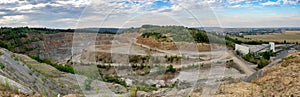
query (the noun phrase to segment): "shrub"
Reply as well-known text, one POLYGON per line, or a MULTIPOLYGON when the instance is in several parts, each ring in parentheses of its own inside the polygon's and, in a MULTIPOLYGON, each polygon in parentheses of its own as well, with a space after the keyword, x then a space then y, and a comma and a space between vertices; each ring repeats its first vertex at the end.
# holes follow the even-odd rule
POLYGON ((100 68, 108 70, 112 67, 111 66, 109 63, 109 65, 101 64, 96 66, 98 67, 96 68, 100 68))
POLYGON ((271 58, 269 57, 276 55, 272 52, 274 51, 266 51, 259 54, 264 58, 268 60, 271 58))
POLYGON ((136 86, 134 86, 130 88, 130 97, 137 97, 137 90, 136 86))
POLYGON ((281 64, 282 67, 286 67, 289 66, 290 62, 288 61, 285 62, 281 64))
POLYGON ((154 38, 158 39, 162 38, 162 34, 160 33, 150 32, 152 33, 143 33, 142 36, 144 38, 154 37, 154 38))
POLYGON ((143 85, 139 84, 137 88, 139 91, 143 91, 147 92, 156 91, 158 89, 154 86, 156 85, 149 85, 151 86, 147 85, 143 85))
POLYGON ((257 66, 257 68, 261 69, 262 68, 266 66, 270 63, 270 61, 264 58, 260 58, 260 60, 257 66))
POLYGON ((3 69, 6 67, 4 65, 1 61, 0 63, 0 68, 3 69))
POLYGON ((54 65, 51 65, 60 71, 74 74, 75 72, 73 67, 71 66, 65 65, 65 66, 58 64, 52 64, 54 65))
POLYGON ((123 86, 126 86, 126 82, 122 80, 117 77, 110 76, 108 75, 104 75, 103 77, 103 81, 113 83, 119 84, 123 86))
POLYGON ((183 58, 179 56, 169 56, 171 57, 166 56, 165 57, 167 61, 168 62, 174 63, 173 62, 175 61, 173 60, 178 61, 179 61, 179 59, 183 58))
POLYGON ((247 61, 252 63, 257 64, 257 62, 255 58, 255 54, 250 52, 249 53, 243 56, 242 58, 247 61))
POLYGON ((171 65, 167 66, 167 68, 166 72, 172 72, 172 73, 176 72, 176 69, 172 66, 174 65, 171 65))

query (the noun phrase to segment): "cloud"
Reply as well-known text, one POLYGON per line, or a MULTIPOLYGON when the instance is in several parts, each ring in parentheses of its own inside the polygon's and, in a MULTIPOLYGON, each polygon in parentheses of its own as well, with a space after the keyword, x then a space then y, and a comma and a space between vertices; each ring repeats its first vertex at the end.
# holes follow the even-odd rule
MULTIPOLYGON (((183 25, 190 26, 199 26, 199 24, 210 26, 219 26, 218 19, 215 14, 227 15, 231 16, 241 9, 251 9, 258 11, 263 10, 267 6, 294 5, 299 4, 299 0, 279 0, 275 1, 261 0, 98 0, 28 0, 20 1, 18 0, 0 0, 0 16, 1 26, 29 26, 31 25, 44 27, 63 28, 75 28, 76 23, 79 19, 79 27, 89 27, 93 26, 97 27, 103 25, 106 27, 117 27, 121 26, 125 23, 126 24, 130 19, 139 18, 134 20, 141 20, 142 23, 135 23, 138 21, 134 21, 126 26, 137 26, 146 21, 142 21, 144 19, 151 21, 160 22, 163 24, 170 24, 172 20, 180 21, 183 25), (145 16, 147 14, 152 16, 153 18, 145 16), (12 21, 17 19, 20 23, 12 21), (232 10, 234 11, 228 11, 228 9, 232 10), (160 16, 166 16, 161 18, 160 16), (172 19, 166 19, 168 18, 174 18, 172 19)), ((220 17, 220 20, 232 20, 233 24, 247 25, 248 24, 237 21, 229 17, 220 17)), ((287 15, 292 14, 297 14, 295 13, 287 13, 287 15)), ((292 10, 297 10, 298 6, 292 10)), ((250 16, 244 16, 245 19, 250 16)), ((263 14, 257 14, 258 16, 263 14)))
POLYGON ((6 12, 0 12, 0 15, 2 15, 6 14, 6 12))
POLYGON ((0 0, 0 4, 5 4, 14 3, 21 2, 23 1, 17 0, 0 0))
POLYGON ((283 0, 283 4, 299 4, 300 2, 300 0, 283 0))
POLYGON ((31 4, 27 4, 16 7, 12 8, 8 8, 11 10, 15 10, 19 11, 26 10, 31 10, 35 8, 39 8, 47 6, 49 4, 40 3, 42 4, 37 4, 35 5, 31 4))
POLYGON ((60 5, 70 5, 74 7, 80 7, 89 5, 91 2, 90 0, 69 0, 67 1, 55 1, 60 5))
POLYGON ((247 1, 248 0, 228 0, 226 1, 230 4, 235 4, 247 1))
POLYGON ((237 5, 229 6, 229 8, 239 8, 243 6, 239 4, 238 4, 237 5))
POLYGON ((271 6, 276 5, 280 5, 280 0, 276 1, 278 2, 273 2, 269 1, 261 4, 261 5, 265 6, 269 6, 273 5, 271 6))
POLYGON ((12 16, 3 16, 0 20, 0 24, 6 24, 19 23, 19 22, 26 23, 22 20, 25 20, 27 17, 23 15, 16 15, 12 16))

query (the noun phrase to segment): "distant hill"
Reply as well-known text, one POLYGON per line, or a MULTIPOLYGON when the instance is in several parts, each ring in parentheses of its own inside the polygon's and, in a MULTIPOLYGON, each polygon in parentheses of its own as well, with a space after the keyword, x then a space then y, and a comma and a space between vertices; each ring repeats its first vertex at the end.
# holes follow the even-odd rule
POLYGON ((300 27, 277 27, 261 28, 233 28, 217 27, 193 27, 201 30, 204 30, 208 32, 213 32, 230 33, 238 33, 249 34, 247 35, 252 34, 257 34, 274 33, 280 33, 286 31, 299 31, 300 29, 300 27))
POLYGON ((81 29, 76 29, 76 31, 81 31, 85 32, 83 31, 91 32, 95 32, 102 33, 111 34, 120 33, 127 28, 83 28, 81 29))

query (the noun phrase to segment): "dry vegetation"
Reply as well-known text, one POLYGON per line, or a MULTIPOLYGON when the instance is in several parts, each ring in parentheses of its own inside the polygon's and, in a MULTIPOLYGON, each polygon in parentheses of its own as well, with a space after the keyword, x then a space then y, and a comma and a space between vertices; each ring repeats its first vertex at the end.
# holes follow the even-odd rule
POLYGON ((220 88, 217 96, 226 97, 242 97, 246 96, 259 97, 280 97, 299 97, 300 95, 300 60, 300 52, 290 55, 282 62, 265 70, 263 78, 259 78, 254 80, 250 83, 242 82, 227 84, 222 84, 220 88))
POLYGON ((285 39, 287 43, 288 42, 292 42, 290 43, 300 42, 300 31, 286 31, 282 33, 273 34, 263 35, 247 35, 243 37, 248 38, 256 40, 270 41, 279 42, 284 42, 285 39))

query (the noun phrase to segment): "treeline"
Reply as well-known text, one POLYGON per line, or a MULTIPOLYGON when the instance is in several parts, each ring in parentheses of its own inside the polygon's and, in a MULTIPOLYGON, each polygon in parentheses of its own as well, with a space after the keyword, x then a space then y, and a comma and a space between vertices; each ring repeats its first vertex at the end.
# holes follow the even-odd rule
POLYGON ((76 30, 72 29, 56 29, 42 28, 29 28, 31 29, 39 31, 41 31, 46 34, 53 34, 61 32, 73 32, 76 30))
POLYGON ((127 32, 138 32, 142 33, 142 37, 150 37, 161 38, 165 38, 167 37, 163 35, 167 35, 167 36, 172 38, 172 41, 177 42, 189 42, 208 43, 225 43, 224 37, 219 36, 212 33, 207 33, 206 31, 197 29, 195 28, 189 28, 182 26, 164 26, 148 25, 144 25, 140 28, 131 28, 124 31, 127 32), (143 30, 138 30, 138 29, 142 29, 143 30))
POLYGON ((16 30, 28 32, 36 32, 48 34, 52 34, 62 32, 73 32, 76 30, 72 29, 58 29, 44 28, 36 28, 22 27, 15 27, 17 28, 9 27, 1 27, 1 29, 7 29, 16 30))
POLYGON ((6 48, 7 49, 11 51, 15 49, 14 48, 21 46, 25 44, 29 44, 29 43, 38 41, 43 40, 42 36, 40 35, 42 32, 37 30, 26 27, 12 28, 5 27, 1 27, 0 32, 0 47, 6 48), (35 33, 36 35, 37 36, 33 38, 29 38, 28 33, 35 33))

